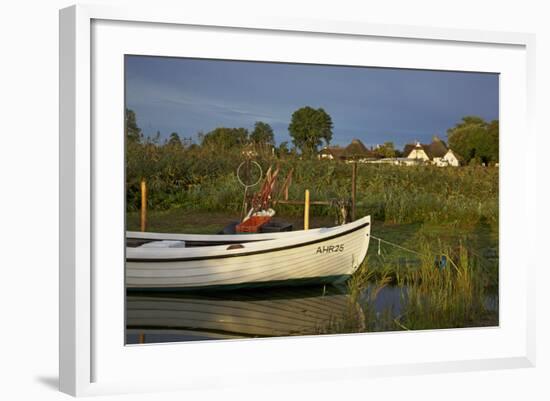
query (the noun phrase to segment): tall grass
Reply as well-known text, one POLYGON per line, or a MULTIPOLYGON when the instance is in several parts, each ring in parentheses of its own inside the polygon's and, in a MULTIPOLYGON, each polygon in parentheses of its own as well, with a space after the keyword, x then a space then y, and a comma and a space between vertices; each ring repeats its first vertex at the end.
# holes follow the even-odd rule
POLYGON ((391 318, 392 314, 392 310, 378 311, 375 305, 376 299, 381 291, 390 283, 391 279, 389 275, 377 278, 372 270, 368 268, 368 262, 364 262, 350 279, 346 282, 346 291, 348 295, 347 301, 347 306, 343 314, 339 316, 332 316, 330 320, 317 330, 319 334, 338 333, 349 333, 383 331, 391 330, 395 327, 391 318))
POLYGON ((343 333, 434 329, 473 327, 498 325, 498 308, 488 308, 488 301, 491 296, 496 296, 490 290, 493 276, 480 265, 476 256, 471 254, 464 246, 454 249, 435 249, 430 243, 424 243, 420 245, 422 255, 420 265, 414 269, 408 269, 401 271, 395 284, 394 279, 395 265, 389 265, 377 272, 369 267, 370 261, 365 261, 347 283, 348 299, 348 307, 344 314, 332 318, 318 333, 343 333), (393 282, 400 290, 400 306, 399 311, 387 308, 381 310, 376 307, 377 297, 393 282), (447 264, 443 269, 435 265, 433 257, 436 251, 447 257, 447 264))
POLYGON ((447 265, 442 269, 434 266, 433 249, 424 245, 422 262, 419 268, 409 271, 407 275, 401 278, 399 284, 404 290, 402 294, 403 313, 399 320, 400 324, 410 330, 424 329, 465 327, 483 325, 488 322, 496 323, 497 316, 491 313, 486 306, 489 295, 488 290, 490 286, 491 276, 479 264, 476 257, 470 254, 463 245, 456 251, 449 250, 442 252, 447 258, 447 265))
MULTIPOLYGON (((376 220, 394 224, 418 222, 440 222, 453 226, 474 224, 482 218, 492 225, 498 224, 498 169, 472 166, 456 168, 441 168, 430 166, 418 166, 414 167, 360 164, 358 169, 357 186, 358 215, 369 214, 376 220)), ((149 184, 149 208, 153 210, 179 209, 210 212, 215 211, 235 213, 239 211, 242 204, 243 189, 238 182, 235 172, 243 157, 239 152, 221 151, 214 155, 201 148, 175 151, 165 146, 158 148, 148 156, 127 152, 127 211, 135 210, 140 206, 139 181, 144 176, 149 184)), ((291 199, 303 199, 305 188, 310 190, 312 200, 348 199, 351 195, 351 165, 343 163, 323 160, 302 160, 294 156, 279 159, 264 154, 257 159, 265 171, 270 166, 279 165, 282 178, 292 169, 293 177, 289 195, 291 199)), ((284 215, 299 215, 303 212, 298 206, 278 205, 277 212, 284 215)), ((334 212, 330 207, 317 206, 311 210, 314 215, 328 215, 334 212)))

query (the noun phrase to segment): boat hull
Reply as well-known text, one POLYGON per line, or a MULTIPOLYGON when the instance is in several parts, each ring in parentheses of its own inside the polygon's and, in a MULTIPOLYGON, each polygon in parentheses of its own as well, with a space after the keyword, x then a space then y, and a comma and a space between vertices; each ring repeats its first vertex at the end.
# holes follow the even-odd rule
POLYGON ((158 287, 146 286, 127 286, 128 293, 139 292, 159 292, 157 293, 178 291, 179 292, 190 292, 194 293, 200 291, 212 292, 220 290, 227 291, 233 291, 243 289, 269 288, 280 287, 299 287, 319 285, 324 285, 324 284, 337 286, 345 282, 351 278, 352 274, 343 274, 339 275, 334 275, 318 277, 298 278, 293 278, 281 280, 261 281, 249 281, 231 284, 208 284, 197 286, 184 286, 180 287, 174 286, 162 286, 158 287))
POLYGON ((370 235, 370 217, 368 216, 347 225, 311 233, 304 231, 302 236, 294 234, 288 238, 280 238, 243 244, 231 249, 226 246, 217 246, 206 249, 179 249, 149 250, 127 247, 126 277, 126 288, 131 289, 178 289, 185 290, 271 286, 298 285, 342 281, 354 273, 366 256, 370 235))

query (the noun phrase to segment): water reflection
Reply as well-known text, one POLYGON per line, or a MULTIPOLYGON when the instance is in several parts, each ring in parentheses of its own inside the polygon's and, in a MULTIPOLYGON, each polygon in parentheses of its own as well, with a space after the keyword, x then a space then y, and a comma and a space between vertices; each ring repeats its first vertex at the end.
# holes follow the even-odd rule
MULTIPOLYGON (((352 303, 345 287, 312 287, 268 289, 230 292, 185 294, 171 293, 129 293, 127 297, 127 344, 202 340, 207 339, 241 338, 283 336, 318 334, 329 323, 339 319, 349 313, 350 307, 360 315, 362 311, 361 300, 352 303)), ((377 299, 380 308, 385 308, 398 301, 399 291, 394 294, 383 292, 377 299)))

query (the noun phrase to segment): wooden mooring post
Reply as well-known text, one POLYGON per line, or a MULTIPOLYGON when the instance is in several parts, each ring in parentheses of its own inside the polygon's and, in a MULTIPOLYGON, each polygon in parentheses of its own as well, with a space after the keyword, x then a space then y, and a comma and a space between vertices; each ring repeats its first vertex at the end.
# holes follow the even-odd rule
POLYGON ((352 206, 351 217, 352 221, 355 221, 356 217, 356 189, 357 169, 357 162, 353 162, 352 177, 352 206))
POLYGON ((141 179, 141 202, 140 223, 140 228, 142 232, 146 232, 147 218, 147 187, 145 179, 141 179))
POLYGON ((306 188, 305 193, 304 200, 287 200, 285 199, 277 201, 278 204, 295 205, 304 205, 304 230, 309 230, 310 210, 310 205, 317 205, 330 206, 332 203, 328 201, 310 201, 310 191, 306 188))
POLYGON ((308 230, 309 228, 309 216, 310 198, 310 194, 308 189, 306 189, 305 192, 305 198, 304 205, 305 203, 304 212, 304 230, 308 230))

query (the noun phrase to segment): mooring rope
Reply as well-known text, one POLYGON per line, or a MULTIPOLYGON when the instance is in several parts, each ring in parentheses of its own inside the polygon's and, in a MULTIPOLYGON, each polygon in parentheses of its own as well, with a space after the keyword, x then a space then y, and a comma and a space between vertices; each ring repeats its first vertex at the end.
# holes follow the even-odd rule
MULTIPOLYGON (((421 256, 427 256, 427 254, 422 253, 395 243, 382 239, 382 238, 371 235, 371 239, 372 238, 378 241, 378 247, 377 252, 380 257, 381 253, 381 242, 389 245, 411 253, 421 256)), ((485 258, 478 253, 470 249, 468 251, 475 255, 479 262, 488 262, 485 258)), ((444 255, 448 258, 451 264, 455 269, 459 270, 451 258, 444 254, 432 254, 437 257, 437 256, 444 255)), ((482 263, 480 263, 480 267, 484 270, 488 268, 482 263)))
MULTIPOLYGON (((414 254, 421 256, 426 256, 426 254, 404 247, 400 245, 371 235, 371 238, 378 240, 378 253, 379 257, 381 255, 381 251, 380 247, 382 242, 395 247, 414 254)), ((444 264, 441 266, 440 264, 440 269, 444 268, 446 265, 446 263, 447 257, 452 267, 453 266, 460 274, 460 271, 456 265, 451 258, 446 255, 445 256, 446 258, 444 264)), ((434 254, 435 257, 436 255, 436 261, 437 261, 438 254, 434 254)))
POLYGON ((378 241, 378 255, 382 254, 381 253, 381 247, 380 247, 382 242, 387 244, 401 249, 415 254, 420 255, 422 256, 423 254, 419 252, 402 246, 380 238, 372 235, 370 237, 378 241))

